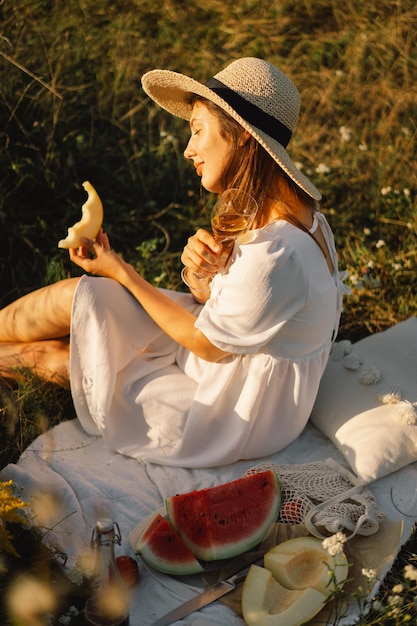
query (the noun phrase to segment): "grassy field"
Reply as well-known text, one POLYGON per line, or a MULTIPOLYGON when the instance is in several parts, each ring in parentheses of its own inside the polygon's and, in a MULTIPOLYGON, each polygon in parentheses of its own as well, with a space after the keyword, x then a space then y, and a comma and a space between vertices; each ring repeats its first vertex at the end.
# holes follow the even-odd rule
MULTIPOLYGON (((336 233, 341 269, 349 270, 352 295, 346 302, 339 335, 353 341, 402 321, 417 312, 416 110, 417 94, 417 9, 414 0, 196 0, 99 0, 16 0, 0 3, 0 247, 1 305, 34 288, 77 273, 57 243, 78 218, 85 196, 80 183, 89 179, 104 200, 105 226, 113 246, 155 285, 182 289, 179 273, 181 251, 187 237, 206 221, 205 206, 210 200, 182 155, 188 132, 186 124, 157 109, 140 89, 140 77, 145 71, 158 67, 184 72, 204 81, 236 57, 260 56, 278 65, 292 77, 301 92, 303 105, 298 130, 289 146, 291 155, 324 194, 323 208, 336 233)), ((0 426, 0 467, 16 459, 31 439, 51 425, 74 414, 68 394, 27 376, 17 388, 1 385, 0 426)), ((400 617, 386 613, 365 624, 404 624, 413 590, 405 598, 400 617)), ((406 558, 413 563, 415 546, 411 544, 406 558)), ((20 539, 26 551, 28 538, 20 539)))

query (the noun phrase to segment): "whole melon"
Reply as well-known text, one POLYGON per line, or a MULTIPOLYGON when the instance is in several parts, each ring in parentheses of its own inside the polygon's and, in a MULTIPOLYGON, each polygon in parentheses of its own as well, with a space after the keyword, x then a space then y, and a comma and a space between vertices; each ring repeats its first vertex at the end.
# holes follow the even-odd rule
POLYGON ((169 520, 190 551, 200 560, 209 561, 231 558, 252 548, 262 541, 270 527, 277 519, 281 502, 279 481, 275 472, 271 469, 243 477, 227 483, 166 498, 166 507, 169 520))

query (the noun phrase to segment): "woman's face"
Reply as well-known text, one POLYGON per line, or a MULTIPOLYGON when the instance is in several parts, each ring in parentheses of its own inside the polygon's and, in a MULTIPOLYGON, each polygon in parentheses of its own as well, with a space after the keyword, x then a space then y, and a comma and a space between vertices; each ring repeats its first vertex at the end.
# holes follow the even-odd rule
POLYGON ((223 191, 221 182, 223 174, 230 160, 232 149, 232 143, 224 138, 221 134, 220 122, 216 116, 202 103, 197 101, 194 105, 190 122, 191 136, 184 153, 185 157, 193 161, 197 173, 201 178, 202 185, 208 192, 220 193, 223 191))

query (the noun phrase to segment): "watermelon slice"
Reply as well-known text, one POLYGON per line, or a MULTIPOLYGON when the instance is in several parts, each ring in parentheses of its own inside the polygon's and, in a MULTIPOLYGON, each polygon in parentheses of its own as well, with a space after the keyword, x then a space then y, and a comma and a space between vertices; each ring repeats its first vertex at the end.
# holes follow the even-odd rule
POLYGON ((263 472, 252 474, 228 483, 171 497, 165 500, 169 520, 185 544, 196 557, 204 561, 219 560, 234 557, 252 548, 262 541, 271 525, 278 517, 281 499, 279 482, 274 470, 268 470, 263 472))
POLYGON ((185 545, 167 520, 162 515, 158 513, 152 519, 140 537, 135 547, 135 552, 139 553, 144 560, 156 569, 167 574, 180 575, 185 575, 199 573, 203 572, 203 567, 188 548, 185 545))

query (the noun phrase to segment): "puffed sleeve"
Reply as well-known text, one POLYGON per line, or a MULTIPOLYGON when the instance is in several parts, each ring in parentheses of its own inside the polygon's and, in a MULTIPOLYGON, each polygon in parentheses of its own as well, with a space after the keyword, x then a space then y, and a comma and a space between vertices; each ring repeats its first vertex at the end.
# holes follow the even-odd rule
POLYGON ((296 249, 281 238, 270 238, 264 235, 242 245, 236 244, 232 259, 226 271, 216 276, 213 282, 212 295, 203 308, 197 320, 196 325, 214 345, 226 351, 238 354, 255 353, 273 337, 305 304, 308 294, 308 284, 302 260, 296 249))

